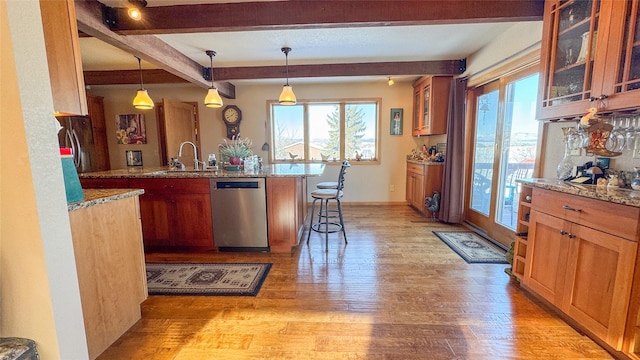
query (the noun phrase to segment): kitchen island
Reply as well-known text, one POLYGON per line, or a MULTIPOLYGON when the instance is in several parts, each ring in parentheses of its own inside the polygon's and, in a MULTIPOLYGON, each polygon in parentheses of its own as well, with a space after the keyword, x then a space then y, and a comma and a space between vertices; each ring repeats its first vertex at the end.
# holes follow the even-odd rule
MULTIPOLYGON (((303 232, 307 210, 307 177, 323 175, 325 164, 286 163, 282 164, 265 165, 262 169, 249 171, 205 170, 192 170, 178 171, 165 168, 131 168, 80 174, 80 180, 83 188, 136 188, 145 190, 145 194, 139 198, 145 251, 214 251, 218 250, 214 237, 212 207, 212 182, 222 178, 264 178, 266 185, 267 236, 269 252, 289 252, 298 244, 303 232)), ((227 206, 240 206, 232 203, 227 206)))
POLYGON ((68 208, 85 328, 89 356, 92 360, 97 357, 142 317, 140 305, 147 297, 147 289, 138 200, 143 191, 138 189, 106 189, 100 190, 86 189, 84 193, 84 201, 69 204, 68 208))

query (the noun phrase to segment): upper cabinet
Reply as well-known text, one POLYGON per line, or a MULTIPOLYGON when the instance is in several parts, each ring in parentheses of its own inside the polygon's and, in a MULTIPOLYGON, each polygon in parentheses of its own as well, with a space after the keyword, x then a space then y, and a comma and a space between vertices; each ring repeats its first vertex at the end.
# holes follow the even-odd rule
POLYGON ((449 97, 452 76, 425 76, 414 83, 414 96, 412 130, 412 136, 433 135, 446 134, 449 97))
POLYGON ((538 119, 558 119, 578 116, 586 113, 588 108, 595 107, 602 111, 613 111, 640 107, 640 18, 637 0, 620 1, 616 0, 554 0, 545 2, 545 8, 541 56, 541 61, 543 72, 540 85, 538 119))
POLYGON ((55 115, 87 115, 88 111, 80 52, 74 0, 41 0, 40 5, 42 21, 54 107, 55 115))

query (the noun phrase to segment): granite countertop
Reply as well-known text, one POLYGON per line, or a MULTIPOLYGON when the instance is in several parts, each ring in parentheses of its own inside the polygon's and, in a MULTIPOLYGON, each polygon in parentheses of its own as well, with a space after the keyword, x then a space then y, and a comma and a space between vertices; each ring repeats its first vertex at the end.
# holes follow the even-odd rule
POLYGON ((423 160, 417 160, 407 159, 407 163, 411 163, 425 165, 444 165, 444 162, 439 162, 423 160))
POLYGON ((68 204, 68 211, 73 211, 121 199, 134 196, 142 195, 145 191, 141 189, 83 189, 84 197, 84 201, 68 204))
POLYGON ((302 177, 319 176, 323 174, 326 165, 324 164, 285 163, 287 164, 278 164, 264 165, 262 170, 251 171, 247 170, 231 171, 220 169, 215 171, 211 170, 189 170, 181 171, 169 170, 165 167, 130 168, 78 174, 80 178, 185 178, 225 178, 278 177, 302 177))
POLYGON ((622 188, 616 189, 609 189, 605 187, 598 187, 594 185, 575 184, 555 179, 533 178, 517 179, 516 181, 534 187, 566 193, 615 203, 637 207, 640 207, 640 191, 636 191, 631 189, 622 188))

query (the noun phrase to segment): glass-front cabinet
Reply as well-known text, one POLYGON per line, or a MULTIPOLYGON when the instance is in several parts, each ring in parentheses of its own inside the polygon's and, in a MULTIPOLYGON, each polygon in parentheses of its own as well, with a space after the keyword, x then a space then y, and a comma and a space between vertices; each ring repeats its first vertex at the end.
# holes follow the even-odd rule
POLYGON ((545 3, 545 17, 541 58, 543 73, 541 80, 538 119, 559 119, 579 116, 587 112, 587 108, 594 107, 609 111, 640 107, 640 43, 638 31, 638 0, 556 0, 545 3))
POLYGON ((414 136, 445 134, 446 130, 448 109, 449 94, 452 76, 426 76, 421 78, 414 83, 414 98, 413 109, 414 107, 412 134, 414 136))

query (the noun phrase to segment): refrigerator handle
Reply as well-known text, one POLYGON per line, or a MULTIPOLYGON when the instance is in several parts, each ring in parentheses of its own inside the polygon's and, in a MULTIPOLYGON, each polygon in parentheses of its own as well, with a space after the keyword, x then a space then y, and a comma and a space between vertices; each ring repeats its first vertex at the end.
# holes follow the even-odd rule
POLYGON ((75 163, 76 168, 80 168, 81 164, 81 160, 80 153, 81 151, 80 142, 78 138, 77 134, 74 129, 71 129, 71 134, 70 134, 73 153, 74 165, 75 163))

